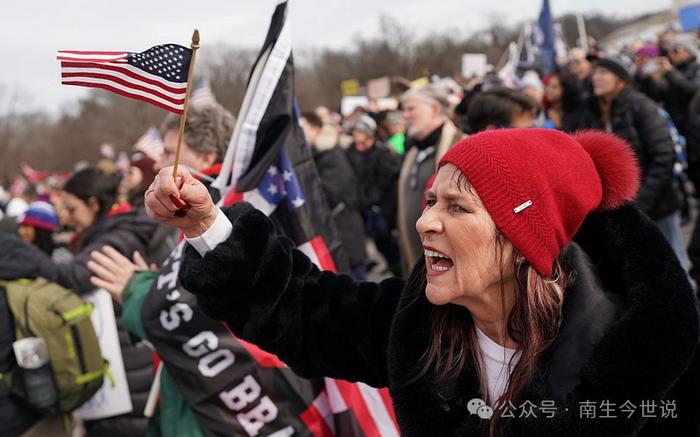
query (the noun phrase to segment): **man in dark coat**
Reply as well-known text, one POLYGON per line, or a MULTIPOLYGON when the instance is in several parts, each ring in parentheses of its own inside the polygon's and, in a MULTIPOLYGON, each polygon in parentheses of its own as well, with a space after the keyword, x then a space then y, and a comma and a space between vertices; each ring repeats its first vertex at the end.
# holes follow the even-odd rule
POLYGON ((416 260, 422 255, 420 241, 414 226, 423 209, 424 195, 428 181, 434 175, 436 164, 452 145, 461 139, 464 135, 451 121, 447 115, 448 109, 447 94, 436 85, 427 85, 422 87, 409 89, 401 98, 402 114, 407 123, 405 152, 398 183, 397 227, 399 236, 399 247, 401 255, 401 275, 407 277, 416 260))
POLYGON ((636 91, 629 85, 635 67, 630 58, 622 55, 598 60, 593 73, 593 82, 595 97, 588 100, 577 114, 569 118, 564 130, 571 131, 588 128, 599 129, 614 133, 627 141, 634 150, 642 172, 642 184, 636 200, 637 205, 657 224, 673 248, 682 264, 685 265, 685 251, 680 229, 680 217, 681 195, 673 174, 675 159, 674 144, 669 132, 668 124, 655 103, 646 96, 636 91))
POLYGON ((678 35, 671 40, 671 45, 668 55, 670 59, 662 58, 661 67, 663 78, 661 85, 663 92, 664 104, 680 134, 686 137, 687 144, 688 164, 687 173, 695 188, 697 198, 700 188, 700 140, 698 140, 697 103, 692 104, 693 99, 700 89, 700 65, 697 60, 698 50, 697 39, 691 35, 678 35))
POLYGON ((308 143, 311 144, 313 156, 319 175, 322 188, 328 202, 344 248, 348 256, 353 276, 356 280, 364 280, 367 276, 367 270, 365 264, 367 257, 365 242, 366 238, 362 216, 359 210, 358 193, 357 189, 358 183, 353 170, 345 154, 337 144, 338 136, 337 130, 332 127, 324 127, 320 118, 314 113, 303 113, 300 121, 308 143))
POLYGON ((590 98, 593 94, 593 88, 591 80, 591 77, 593 66, 591 62, 592 57, 581 48, 577 47, 571 50, 568 54, 568 62, 566 65, 566 69, 573 77, 576 89, 578 93, 578 98, 582 100, 590 98))
POLYGON ((680 133, 685 136, 688 132, 687 122, 689 113, 689 104, 695 94, 700 87, 700 65, 697 61, 698 46, 694 35, 677 35, 672 41, 672 45, 669 54, 669 59, 662 58, 660 66, 663 73, 665 107, 680 133))
POLYGON ((393 274, 400 273, 398 250, 392 234, 396 222, 397 186, 401 163, 401 159, 382 143, 375 140, 377 126, 375 121, 366 114, 361 116, 358 121, 353 127, 353 143, 346 151, 346 155, 356 177, 359 209, 364 216, 366 232, 375 242, 379 250, 385 257, 393 274))

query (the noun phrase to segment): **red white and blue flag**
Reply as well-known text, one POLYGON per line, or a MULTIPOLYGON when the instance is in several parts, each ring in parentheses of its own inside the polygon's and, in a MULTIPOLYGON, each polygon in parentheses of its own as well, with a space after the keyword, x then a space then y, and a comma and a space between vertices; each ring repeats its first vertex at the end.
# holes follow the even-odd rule
POLYGON ((183 110, 187 86, 188 72, 192 50, 176 44, 164 44, 155 46, 141 53, 121 51, 63 50, 59 50, 57 57, 61 65, 61 84, 100 88, 131 98, 144 101, 174 113, 181 114, 183 110))
POLYGON ((215 96, 212 91, 209 81, 203 76, 199 76, 195 75, 193 79, 189 104, 193 108, 201 108, 209 106, 214 106, 218 104, 215 96))
POLYGON ((49 172, 42 171, 36 170, 26 163, 20 164, 20 168, 25 177, 32 183, 36 184, 42 181, 51 175, 49 172))
MULTIPOLYGON (((221 203, 225 207, 243 199, 266 213, 283 233, 322 270, 348 272, 348 262, 335 230, 329 208, 324 200, 318 174, 309 148, 299 125, 294 99, 294 75, 287 1, 281 1, 274 12, 265 42, 251 73, 237 123, 218 178, 212 185, 224 193, 221 203)), ((324 386, 301 416, 313 436, 398 436, 399 432, 388 390, 324 377, 324 386)), ((253 354, 261 367, 276 367, 283 369, 284 365, 263 351, 253 354)))
POLYGON ((132 148, 134 150, 142 152, 155 161, 158 161, 164 152, 164 145, 161 137, 156 128, 150 127, 134 144, 132 148))
MULTIPOLYGON (((388 390, 329 378, 305 379, 298 376, 275 356, 234 336, 225 323, 208 318, 198 307, 196 297, 179 286, 178 276, 184 245, 183 241, 164 263, 144 300, 141 314, 145 331, 164 363, 163 373, 174 381, 207 435, 334 437, 398 437, 399 432, 388 390)), ((276 7, 264 46, 251 75, 236 127, 219 177, 214 183, 223 195, 220 204, 226 206, 242 200, 247 200, 270 216, 276 227, 287 236, 323 270, 347 271, 347 260, 335 234, 329 209, 324 201, 317 171, 294 112, 293 67, 286 1, 276 7)))

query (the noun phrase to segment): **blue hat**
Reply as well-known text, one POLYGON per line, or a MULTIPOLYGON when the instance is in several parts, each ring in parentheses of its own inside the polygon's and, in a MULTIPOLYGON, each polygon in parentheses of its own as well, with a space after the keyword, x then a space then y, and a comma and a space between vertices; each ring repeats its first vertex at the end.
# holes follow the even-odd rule
POLYGON ((30 204, 28 210, 17 218, 17 223, 21 225, 29 225, 51 232, 55 231, 58 225, 58 218, 54 208, 51 204, 45 201, 35 201, 30 204))

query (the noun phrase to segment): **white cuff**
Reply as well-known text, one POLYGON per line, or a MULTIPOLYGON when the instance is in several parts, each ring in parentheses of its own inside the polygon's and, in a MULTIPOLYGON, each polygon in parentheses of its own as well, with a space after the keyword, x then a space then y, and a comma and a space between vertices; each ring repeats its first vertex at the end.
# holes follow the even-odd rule
POLYGON ((214 222, 204 233, 197 237, 189 238, 185 238, 199 253, 203 257, 209 251, 215 248, 220 243, 226 240, 232 232, 232 224, 221 210, 217 208, 218 210, 217 216, 214 222))

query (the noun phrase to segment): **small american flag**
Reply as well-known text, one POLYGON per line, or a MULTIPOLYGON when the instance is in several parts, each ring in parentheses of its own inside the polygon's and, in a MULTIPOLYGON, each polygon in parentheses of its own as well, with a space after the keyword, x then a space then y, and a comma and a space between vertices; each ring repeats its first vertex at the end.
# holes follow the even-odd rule
POLYGON ((190 100, 190 104, 192 108, 200 108, 217 105, 216 99, 207 80, 200 77, 195 76, 192 84, 190 100))
POLYGON ((59 50, 57 58, 61 64, 61 84, 105 89, 127 97, 144 101, 177 114, 182 114, 186 92, 188 71, 192 50, 175 44, 166 44, 153 47, 141 53, 107 51, 59 50))
MULTIPOLYGON (((294 102, 294 71, 287 1, 279 1, 272 18, 266 39, 251 73, 244 97, 245 103, 239 113, 239 121, 229 145, 220 175, 212 186, 221 189, 223 206, 244 200, 271 217, 277 231, 287 237, 322 270, 332 271, 349 269, 333 226, 329 208, 323 199, 321 184, 308 147, 297 121, 298 117, 294 102)), ((323 391, 311 391, 301 382, 294 382, 299 393, 312 393, 313 400, 299 416, 307 428, 300 433, 317 437, 398 437, 400 433, 388 390, 331 378, 323 378, 323 391)), ((291 381, 283 371, 283 366, 276 357, 264 356, 250 352, 261 367, 269 372, 271 367, 280 370, 273 378, 281 378, 273 386, 283 386, 291 381)), ((285 395, 280 392, 270 395, 282 400, 285 395)), ((193 381, 192 377, 187 375, 180 380, 193 381)), ((319 380, 314 380, 311 387, 318 387, 319 380)), ((216 400, 217 396, 213 394, 206 397, 216 400)), ((294 399, 306 399, 298 394, 294 399)))
POLYGON ((159 160, 164 151, 164 145, 160 135, 154 127, 150 127, 135 143, 133 146, 133 150, 140 151, 144 153, 155 161, 159 160))

